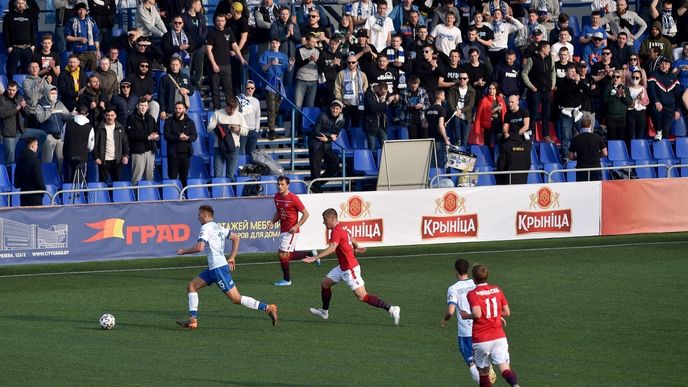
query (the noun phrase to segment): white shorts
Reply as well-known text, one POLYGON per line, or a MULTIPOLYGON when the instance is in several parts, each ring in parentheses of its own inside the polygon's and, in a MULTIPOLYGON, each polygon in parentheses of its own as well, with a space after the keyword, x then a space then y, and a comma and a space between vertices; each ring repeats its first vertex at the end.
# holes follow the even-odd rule
POLYGON ((278 246, 279 251, 288 252, 294 252, 296 247, 296 242, 298 238, 298 233, 282 232, 279 237, 279 248, 278 246))
POLYGON ((345 271, 341 270, 340 266, 336 266, 327 274, 327 278, 328 278, 334 282, 337 283, 344 281, 350 288, 353 291, 362 286, 364 286, 365 283, 361 275, 360 265, 345 271))
POLYGON ((474 362, 478 368, 487 368, 490 364, 490 359, 493 364, 497 365, 510 362, 507 339, 504 337, 495 340, 477 343, 473 343, 473 350, 474 362))

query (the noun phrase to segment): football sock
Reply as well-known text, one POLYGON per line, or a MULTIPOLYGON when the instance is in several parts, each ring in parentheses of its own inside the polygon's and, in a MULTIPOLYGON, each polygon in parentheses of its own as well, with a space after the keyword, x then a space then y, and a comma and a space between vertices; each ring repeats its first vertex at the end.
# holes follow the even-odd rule
POLYGON ((197 292, 189 292, 188 294, 189 314, 191 317, 196 318, 198 313, 198 305, 199 301, 197 292))
POLYGON ((280 257, 280 263, 283 274, 283 279, 286 281, 290 281, 290 277, 289 258, 284 258, 284 259, 280 257))
POLYGON ((473 379, 476 383, 479 383, 480 381, 480 377, 479 373, 475 364, 472 364, 469 368, 471 375, 473 379))
POLYGON ((329 309, 330 301, 332 296, 332 292, 330 288, 327 288, 321 287, 321 294, 323 307, 322 308, 323 310, 327 310, 329 309))
POLYGON ((374 307, 381 308, 386 310, 389 311, 390 307, 391 306, 376 296, 371 294, 366 294, 363 301, 374 307))
POLYGON ((252 309, 265 311, 267 307, 267 304, 261 302, 250 297, 245 296, 241 296, 241 300, 240 302, 242 306, 252 309))
POLYGON ((489 375, 480 375, 479 386, 482 387, 492 387, 492 383, 490 381, 489 375))
POLYGON ((293 260, 299 260, 307 257, 307 253, 303 251, 294 251, 296 252, 292 252, 291 255, 290 259, 293 260))
POLYGON ((502 372, 502 375, 505 380, 509 385, 513 386, 517 384, 518 384, 518 380, 517 375, 511 370, 509 369, 502 372))

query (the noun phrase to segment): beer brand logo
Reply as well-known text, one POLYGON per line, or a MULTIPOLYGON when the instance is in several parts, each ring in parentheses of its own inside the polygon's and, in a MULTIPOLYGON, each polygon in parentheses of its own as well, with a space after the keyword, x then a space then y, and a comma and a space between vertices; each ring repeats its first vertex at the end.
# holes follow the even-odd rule
POLYGON ((98 231, 89 238, 81 241, 85 243, 91 243, 112 238, 124 239, 126 244, 129 245, 136 243, 143 244, 153 243, 184 242, 188 240, 190 236, 190 227, 186 224, 165 224, 149 225, 125 226, 125 220, 120 218, 109 218, 98 222, 86 223, 86 226, 98 231))
POLYGON ((372 203, 357 195, 350 197, 347 201, 340 204, 340 222, 344 228, 350 232, 353 238, 360 242, 382 242, 384 233, 383 218, 372 219, 371 211, 372 203), (348 217, 352 220, 341 220, 348 217), (362 217, 371 219, 357 219, 362 217))
MULTIPOLYGON (((425 240, 439 238, 455 238, 476 237, 478 232, 478 219, 477 214, 462 214, 464 215, 442 216, 423 216, 421 222, 421 238, 425 240)), ((435 214, 443 214, 466 213, 466 198, 460 196, 452 191, 448 191, 442 197, 435 199, 435 214)))
POLYGON ((560 208, 560 193, 552 191, 549 187, 542 187, 535 192, 529 195, 530 202, 529 209, 538 209, 547 211, 518 211, 516 215, 516 231, 517 235, 542 232, 571 232, 572 217, 572 213, 571 209, 566 209, 554 210, 554 208, 560 208))

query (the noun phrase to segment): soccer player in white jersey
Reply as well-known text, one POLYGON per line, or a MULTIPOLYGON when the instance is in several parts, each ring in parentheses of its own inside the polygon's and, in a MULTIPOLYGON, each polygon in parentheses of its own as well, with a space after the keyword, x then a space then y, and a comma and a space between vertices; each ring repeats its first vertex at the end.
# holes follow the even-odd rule
POLYGON ((214 222, 214 209, 208 205, 201 205, 198 211, 198 220, 202 224, 197 243, 190 248, 177 250, 177 255, 192 254, 205 251, 208 262, 208 269, 202 272, 187 285, 189 308, 189 319, 184 321, 176 321, 179 326, 190 329, 196 329, 198 325, 197 317, 198 313, 198 295, 197 291, 209 285, 216 283, 221 291, 234 303, 253 309, 265 311, 271 319, 274 326, 277 321, 277 306, 273 304, 267 304, 246 296, 240 295, 230 274, 235 268, 235 258, 238 251, 240 237, 214 222), (224 251, 225 245, 225 239, 229 239, 233 242, 229 258, 225 259, 224 251))
MULTIPOLYGON (((476 286, 473 280, 469 278, 468 274, 470 265, 467 260, 459 258, 455 262, 454 266, 456 273, 457 282, 448 288, 447 295, 447 310, 441 322, 442 329, 457 311, 461 311, 470 312, 470 307, 466 295, 469 291, 473 290, 476 286)), ((463 319, 457 312, 458 328, 458 336, 457 338, 458 348, 469 368, 472 377, 475 382, 479 384, 479 373, 473 359, 472 336, 472 331, 473 321, 469 319, 463 319)), ((496 374, 491 370, 491 378, 496 381, 496 374)))

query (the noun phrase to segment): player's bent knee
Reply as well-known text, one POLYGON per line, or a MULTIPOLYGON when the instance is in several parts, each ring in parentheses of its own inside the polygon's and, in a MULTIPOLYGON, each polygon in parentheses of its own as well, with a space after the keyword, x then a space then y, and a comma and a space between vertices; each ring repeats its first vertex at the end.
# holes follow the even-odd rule
POLYGON ((187 286, 187 292, 196 292, 196 289, 193 283, 194 282, 189 282, 187 286))

